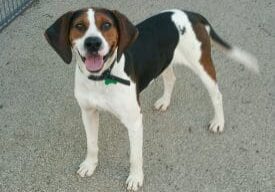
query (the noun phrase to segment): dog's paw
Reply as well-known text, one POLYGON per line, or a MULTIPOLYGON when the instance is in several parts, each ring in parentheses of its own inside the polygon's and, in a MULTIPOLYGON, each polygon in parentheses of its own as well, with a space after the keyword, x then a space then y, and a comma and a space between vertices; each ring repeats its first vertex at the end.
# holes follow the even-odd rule
POLYGON ((132 191, 136 192, 141 186, 142 188, 143 183, 143 179, 144 177, 142 172, 140 173, 136 173, 130 174, 126 182, 127 188, 128 191, 132 191))
POLYGON ((224 128, 224 120, 216 118, 215 118, 211 121, 210 122, 208 127, 210 131, 215 133, 219 133, 223 132, 224 128))
POLYGON ((77 172, 81 177, 88 177, 92 175, 97 166, 97 163, 91 162, 93 161, 86 160, 85 161, 81 163, 77 172))
POLYGON ((155 109, 163 112, 166 111, 170 104, 170 99, 164 98, 166 97, 162 97, 156 101, 154 105, 155 109))

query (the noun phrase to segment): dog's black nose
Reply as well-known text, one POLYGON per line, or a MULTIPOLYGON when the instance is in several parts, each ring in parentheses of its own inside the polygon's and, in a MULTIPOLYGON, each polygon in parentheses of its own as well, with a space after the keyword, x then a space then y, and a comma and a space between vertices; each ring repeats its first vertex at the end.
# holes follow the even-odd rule
POLYGON ((95 52, 99 51, 100 47, 101 47, 102 43, 101 39, 97 37, 90 37, 86 39, 84 43, 85 48, 89 51, 94 52, 95 52))

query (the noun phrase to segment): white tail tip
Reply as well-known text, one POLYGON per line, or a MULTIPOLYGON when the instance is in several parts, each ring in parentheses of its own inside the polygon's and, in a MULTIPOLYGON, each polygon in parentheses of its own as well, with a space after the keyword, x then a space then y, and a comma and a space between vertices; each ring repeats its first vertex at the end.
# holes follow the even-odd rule
POLYGON ((259 73, 259 67, 257 63, 258 63, 256 58, 251 54, 245 51, 240 49, 241 48, 234 47, 228 52, 228 56, 234 60, 242 64, 250 70, 256 73, 259 73))

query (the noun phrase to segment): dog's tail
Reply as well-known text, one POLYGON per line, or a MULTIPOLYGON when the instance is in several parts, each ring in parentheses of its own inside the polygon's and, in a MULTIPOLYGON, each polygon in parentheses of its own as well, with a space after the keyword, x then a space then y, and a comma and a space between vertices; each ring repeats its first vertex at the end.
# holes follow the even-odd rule
POLYGON ((255 57, 251 54, 237 47, 232 46, 221 38, 214 30, 210 23, 208 22, 206 18, 205 18, 201 15, 199 15, 200 19, 200 22, 205 25, 206 29, 208 32, 212 41, 215 45, 218 45, 225 54, 230 58, 242 64, 250 70, 256 73, 259 73, 259 67, 257 63, 258 63, 256 57, 255 57))
POLYGON ((233 47, 221 38, 218 35, 210 25, 210 30, 209 32, 211 39, 214 43, 215 44, 222 48, 223 52, 225 52, 227 56, 236 61, 242 64, 250 70, 256 73, 259 73, 259 67, 257 63, 257 59, 251 54, 237 47, 233 47))

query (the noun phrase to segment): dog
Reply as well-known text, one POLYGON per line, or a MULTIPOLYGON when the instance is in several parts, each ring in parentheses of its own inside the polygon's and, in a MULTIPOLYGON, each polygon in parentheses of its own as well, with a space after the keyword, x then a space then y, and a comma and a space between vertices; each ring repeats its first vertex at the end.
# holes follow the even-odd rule
POLYGON ((130 142, 130 173, 126 182, 128 190, 137 191, 143 184, 144 179, 142 150, 143 146, 143 129, 142 116, 139 99, 139 94, 156 78, 161 75, 164 83, 164 94, 154 105, 157 110, 164 111, 168 109, 176 78, 172 68, 177 65, 183 65, 189 67, 202 81, 208 91, 214 107, 214 118, 209 124, 209 130, 216 133, 224 131, 224 116, 222 100, 222 95, 218 88, 215 69, 212 62, 211 53, 211 43, 218 45, 225 54, 255 72, 259 71, 256 58, 250 54, 236 47, 232 46, 218 36, 208 21, 201 14, 176 9, 164 11, 151 17, 136 25, 132 24, 126 16, 115 10, 92 7, 66 13, 59 18, 46 30, 45 35, 48 42, 66 64, 72 63, 73 53, 76 59, 75 82, 75 96, 81 109, 83 123, 85 128, 87 140, 87 155, 85 161, 81 163, 77 172, 82 177, 91 176, 96 168, 98 161, 98 138, 99 114, 100 110, 108 111, 117 116, 127 128, 130 142))

